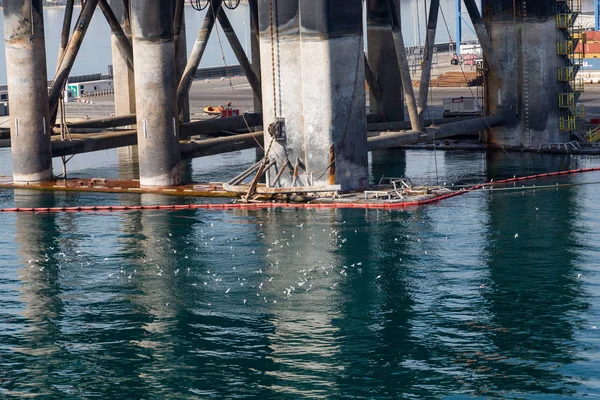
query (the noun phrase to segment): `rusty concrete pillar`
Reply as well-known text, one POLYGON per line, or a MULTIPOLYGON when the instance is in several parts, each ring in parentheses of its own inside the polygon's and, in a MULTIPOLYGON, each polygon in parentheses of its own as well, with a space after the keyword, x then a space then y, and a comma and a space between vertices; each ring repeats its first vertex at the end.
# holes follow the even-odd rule
POLYGON ((569 140, 569 132, 560 132, 559 125, 560 113, 558 99, 561 88, 569 83, 558 81, 558 70, 566 65, 563 57, 557 54, 557 41, 566 40, 565 33, 557 27, 556 14, 557 4, 556 0, 544 0, 521 2, 516 2, 505 0, 482 0, 482 18, 491 41, 491 45, 506 79, 500 80, 493 74, 487 73, 485 79, 485 101, 488 114, 504 115, 506 122, 504 126, 494 128, 488 138, 489 142, 502 146, 531 147, 536 148, 545 143, 561 143, 569 140))
POLYGON ((307 4, 293 0, 277 1, 259 0, 260 40, 264 130, 272 135, 265 135, 265 148, 270 149, 268 156, 277 162, 277 170, 271 169, 268 178, 269 184, 286 187, 339 185, 343 191, 357 189, 367 185, 366 109, 365 105, 364 44, 362 37, 362 0, 314 0, 307 4))
POLYGON ((131 0, 133 45, 135 65, 135 84, 137 119, 137 129, 140 170, 140 185, 146 187, 179 185, 181 172, 176 100, 176 64, 173 22, 173 13, 172 0, 157 0, 151 8, 145 0, 131 0))
POLYGON ((8 92, 10 112, 11 144, 14 182, 18 184, 52 179, 52 162, 50 140, 47 75, 42 0, 14 0, 4 2, 3 6, 8 92))
MULTIPOLYGON (((134 68, 128 64, 126 56, 118 44, 116 36, 112 32, 111 37, 113 79, 115 110, 115 115, 124 115, 135 114, 136 110, 135 101, 135 91, 134 68)), ((124 32, 131 42, 131 29, 128 10, 125 10, 124 0, 110 0, 109 3, 114 13, 121 24, 124 32)))
POLYGON ((370 111, 382 115, 384 121, 404 121, 404 102, 400 72, 398 64, 388 9, 386 0, 366 0, 367 24, 368 61, 381 90, 381 102, 377 101, 376 97, 371 94, 370 99, 370 111))

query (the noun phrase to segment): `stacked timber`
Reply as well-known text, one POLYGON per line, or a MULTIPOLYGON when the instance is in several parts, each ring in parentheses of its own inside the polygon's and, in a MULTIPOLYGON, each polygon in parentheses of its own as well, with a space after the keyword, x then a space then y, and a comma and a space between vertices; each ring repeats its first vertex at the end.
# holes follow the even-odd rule
MULTIPOLYGON (((482 77, 476 72, 447 72, 434 79, 431 80, 430 87, 460 87, 481 86, 483 82, 482 81, 482 77)), ((419 81, 413 81, 413 86, 418 87, 419 85, 419 81)))

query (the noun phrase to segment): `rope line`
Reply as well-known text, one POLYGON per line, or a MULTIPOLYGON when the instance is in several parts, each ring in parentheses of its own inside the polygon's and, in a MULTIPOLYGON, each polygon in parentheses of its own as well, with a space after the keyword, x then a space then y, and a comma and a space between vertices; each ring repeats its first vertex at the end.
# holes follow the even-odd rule
MULTIPOLYGON (((401 209, 432 204, 451 198, 498 185, 552 177, 570 175, 589 172, 600 172, 600 167, 595 167, 539 174, 520 177, 515 177, 497 181, 492 181, 476 185, 436 197, 415 201, 391 203, 376 203, 372 202, 358 203, 346 203, 342 202, 330 203, 284 203, 274 202, 252 203, 227 203, 205 204, 168 205, 134 206, 92 206, 70 207, 28 208, 19 207, 13 208, 0 208, 0 213, 19 213, 23 212, 36 213, 83 212, 115 212, 147 210, 164 210, 168 211, 201 209, 214 210, 249 209, 271 209, 284 208, 307 209, 348 209, 352 208, 361 209, 401 209)), ((546 186, 531 188, 533 189, 548 188, 557 186, 544 185, 546 186)), ((571 183, 564 186, 576 186, 571 183)), ((599 182, 593 182, 589 184, 596 184, 599 182)))

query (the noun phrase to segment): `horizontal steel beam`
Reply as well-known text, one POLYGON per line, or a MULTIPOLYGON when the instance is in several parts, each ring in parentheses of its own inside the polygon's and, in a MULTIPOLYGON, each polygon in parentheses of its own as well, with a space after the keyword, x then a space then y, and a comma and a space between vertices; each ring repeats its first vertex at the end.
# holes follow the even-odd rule
POLYGON ((487 116, 465 121, 453 122, 438 126, 434 128, 430 127, 423 130, 415 130, 400 132, 383 132, 379 135, 368 138, 368 145, 369 151, 403 146, 427 142, 437 139, 442 139, 488 129, 494 126, 501 125, 504 121, 504 116, 487 116))
MULTIPOLYGON (((504 116, 490 116, 452 122, 434 127, 427 128, 423 131, 375 132, 371 132, 368 139, 368 151, 429 142, 435 139, 442 139, 454 136, 462 135, 500 125, 504 122, 504 116)), ((57 157, 128 146, 137 144, 137 132, 133 130, 117 132, 106 132, 98 134, 92 134, 72 135, 72 141, 64 141, 56 140, 52 142, 52 149, 53 157, 57 157)), ((253 148, 257 147, 263 143, 263 132, 255 132, 251 133, 195 141, 182 141, 180 145, 182 159, 199 157, 253 148)), ((0 140, 0 147, 8 147, 10 144, 8 140, 0 140)))

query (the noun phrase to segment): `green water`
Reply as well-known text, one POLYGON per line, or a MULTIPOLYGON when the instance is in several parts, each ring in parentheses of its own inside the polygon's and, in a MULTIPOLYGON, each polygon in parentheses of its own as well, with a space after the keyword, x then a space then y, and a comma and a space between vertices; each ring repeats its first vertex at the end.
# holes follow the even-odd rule
MULTIPOLYGON (((540 399, 600 397, 599 324, 600 264, 600 172, 534 182, 551 188, 470 193, 435 205, 401 211, 356 210, 158 211, 94 214, 0 214, 0 397, 155 399, 216 398, 296 399, 305 398, 531 398, 540 399)), ((456 185, 561 169, 599 165, 595 159, 457 152, 437 154, 438 180, 456 185)), ((64 194, 0 190, 0 207, 106 204, 165 204, 201 201, 152 195, 64 194)), ((434 153, 392 151, 374 154, 371 169, 373 177, 408 175, 416 182, 436 182, 434 153)), ((81 176, 107 176, 127 173, 112 153, 103 153, 108 161, 74 171, 81 176)), ((197 180, 226 179, 234 171, 205 160, 192 165, 197 180)), ((236 155, 243 165, 251 162, 251 152, 236 155)))

